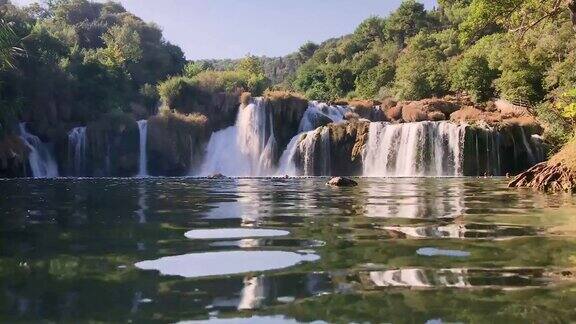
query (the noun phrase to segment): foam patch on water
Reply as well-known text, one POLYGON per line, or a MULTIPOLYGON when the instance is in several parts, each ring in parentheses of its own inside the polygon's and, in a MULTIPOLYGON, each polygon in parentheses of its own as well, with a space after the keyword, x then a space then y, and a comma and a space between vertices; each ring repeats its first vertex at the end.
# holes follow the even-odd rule
POLYGON ((264 229, 235 228, 224 228, 222 229, 206 229, 192 230, 185 233, 185 236, 190 239, 228 239, 245 238, 268 237, 285 236, 290 234, 290 232, 284 230, 264 229))
POLYGON ((445 250, 436 248, 428 247, 424 247, 426 248, 421 248, 416 251, 417 254, 423 256, 439 256, 460 257, 466 257, 470 256, 470 252, 458 250, 445 250))
POLYGON ((136 267, 143 270, 154 270, 158 271, 163 275, 169 275, 186 277, 190 278, 236 274, 257 271, 265 271, 285 268, 296 265, 302 262, 310 262, 319 260, 319 256, 315 254, 301 254, 292 252, 280 251, 227 251, 223 252, 217 252, 197 253, 165 257, 154 260, 149 260, 136 263, 136 267))

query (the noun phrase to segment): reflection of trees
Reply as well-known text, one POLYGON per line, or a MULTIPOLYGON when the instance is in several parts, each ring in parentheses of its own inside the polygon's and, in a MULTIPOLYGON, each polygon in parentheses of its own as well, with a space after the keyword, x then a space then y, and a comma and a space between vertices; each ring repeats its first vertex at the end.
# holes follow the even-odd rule
POLYGON ((358 294, 328 295, 272 309, 266 313, 286 314, 300 321, 323 320, 329 322, 361 322, 424 323, 432 319, 440 319, 447 322, 484 323, 501 323, 541 321, 548 322, 571 322, 576 314, 576 298, 571 286, 554 289, 530 289, 501 292, 492 290, 463 290, 452 289, 430 290, 410 290, 406 289, 358 294), (562 306, 558 307, 561 300, 562 306))

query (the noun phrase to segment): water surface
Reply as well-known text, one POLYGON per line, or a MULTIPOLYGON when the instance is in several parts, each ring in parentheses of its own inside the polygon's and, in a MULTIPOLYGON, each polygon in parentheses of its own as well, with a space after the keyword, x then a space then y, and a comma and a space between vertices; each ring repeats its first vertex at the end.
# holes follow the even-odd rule
POLYGON ((173 322, 211 320, 224 323, 367 322, 568 322, 576 319, 576 284, 572 283, 576 257, 576 206, 572 197, 506 189, 505 179, 446 178, 396 179, 361 178, 356 188, 329 188, 323 178, 291 179, 195 179, 145 178, 141 179, 25 179, 0 181, 0 322, 37 321, 173 322))

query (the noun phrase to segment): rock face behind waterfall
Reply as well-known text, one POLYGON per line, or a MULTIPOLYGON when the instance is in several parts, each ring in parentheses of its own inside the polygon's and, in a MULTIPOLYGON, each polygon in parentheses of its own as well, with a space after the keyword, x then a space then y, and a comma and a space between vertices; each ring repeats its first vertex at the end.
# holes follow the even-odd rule
POLYGON ((315 175, 331 175, 335 176, 352 175, 362 175, 362 153, 367 140, 369 125, 369 121, 353 121, 351 122, 331 123, 301 136, 294 158, 295 165, 298 171, 298 175, 312 176, 315 175))
POLYGON ((29 151, 21 138, 14 135, 8 135, 0 139, 0 178, 4 178, 21 177, 26 176, 26 163, 27 165, 29 151))
POLYGON ((86 164, 87 172, 86 176, 115 176, 126 177, 135 175, 138 171, 139 149, 139 131, 137 123, 131 116, 123 114, 108 114, 97 121, 89 123, 86 130, 87 142, 86 164))
MULTIPOLYGON (((285 148, 291 140, 298 132, 301 120, 308 107, 308 101, 302 97, 288 92, 278 91, 271 92, 266 92, 264 96, 265 105, 267 105, 269 110, 272 115, 272 121, 277 144, 277 147, 281 148, 285 148)), ((276 152, 276 156, 278 156, 283 152, 276 152)))
POLYGON ((208 121, 205 116, 198 114, 186 115, 176 114, 169 112, 165 112, 150 118, 148 124, 149 139, 148 143, 149 171, 150 175, 175 176, 180 176, 189 174, 191 170, 202 162, 203 154, 204 149, 209 137, 209 132, 207 126, 208 121))

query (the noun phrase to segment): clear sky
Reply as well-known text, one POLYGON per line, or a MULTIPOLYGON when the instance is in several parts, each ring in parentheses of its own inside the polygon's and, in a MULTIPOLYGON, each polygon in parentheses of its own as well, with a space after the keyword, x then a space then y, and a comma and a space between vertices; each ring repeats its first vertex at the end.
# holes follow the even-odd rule
MULTIPOLYGON (((183 49, 188 59, 221 58, 239 58, 247 54, 273 56, 282 56, 295 51, 306 41, 320 42, 332 37, 341 36, 352 32, 361 21, 372 15, 385 16, 399 6, 402 0, 120 0, 126 9, 147 21, 155 22, 163 29, 165 38, 183 49)), ((431 9, 437 0, 419 0, 431 9)), ((39 0, 11 0, 16 4, 28 4, 39 0)))

